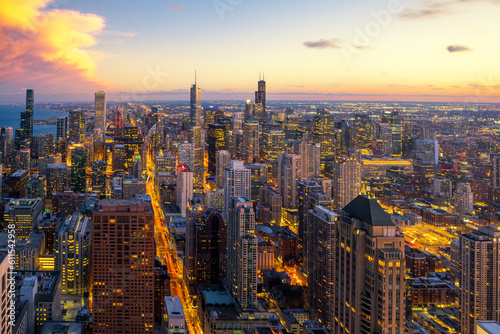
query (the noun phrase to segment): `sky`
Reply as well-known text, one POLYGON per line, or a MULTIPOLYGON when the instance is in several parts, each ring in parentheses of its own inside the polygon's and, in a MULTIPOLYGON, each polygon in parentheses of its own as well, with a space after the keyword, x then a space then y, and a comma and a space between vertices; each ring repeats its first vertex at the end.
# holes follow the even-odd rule
POLYGON ((0 0, 0 103, 23 101, 26 88, 34 88, 37 102, 92 101, 95 91, 102 90, 108 92, 108 100, 187 100, 197 72, 197 84, 202 88, 202 100, 253 99, 260 73, 264 73, 267 84, 268 100, 426 101, 435 102, 483 103, 500 102, 500 19, 500 0, 192 0, 53 0, 0 0))

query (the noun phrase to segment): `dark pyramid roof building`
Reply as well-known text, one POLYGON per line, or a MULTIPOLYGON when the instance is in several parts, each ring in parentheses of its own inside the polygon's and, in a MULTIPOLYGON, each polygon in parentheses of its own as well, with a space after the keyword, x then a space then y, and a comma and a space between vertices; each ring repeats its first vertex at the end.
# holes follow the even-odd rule
POLYGON ((352 216, 373 226, 395 226, 391 219, 389 214, 387 214, 379 204, 376 199, 369 199, 367 196, 359 195, 342 209, 342 210, 352 216))

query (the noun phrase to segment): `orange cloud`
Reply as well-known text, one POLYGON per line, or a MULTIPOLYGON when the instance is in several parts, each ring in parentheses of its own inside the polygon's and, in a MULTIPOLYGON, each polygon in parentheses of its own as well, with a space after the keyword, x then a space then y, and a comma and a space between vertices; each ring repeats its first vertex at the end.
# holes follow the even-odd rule
POLYGON ((105 28, 105 19, 95 14, 84 14, 77 11, 60 9, 58 3, 51 0, 0 0, 0 75, 4 82, 26 85, 56 87, 68 90, 87 85, 109 86, 108 84, 96 78, 95 73, 96 64, 87 49, 97 44, 96 36, 105 28))

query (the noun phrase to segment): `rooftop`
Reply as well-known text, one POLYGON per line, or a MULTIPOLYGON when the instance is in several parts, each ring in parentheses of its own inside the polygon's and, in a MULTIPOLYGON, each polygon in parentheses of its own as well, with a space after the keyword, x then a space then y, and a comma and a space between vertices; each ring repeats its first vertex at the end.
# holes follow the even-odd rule
POLYGON ((495 321, 477 321, 477 323, 478 327, 482 329, 488 333, 494 334, 495 333, 500 333, 500 323, 499 323, 495 321))
POLYGON ((83 333, 83 324, 76 322, 53 322, 49 321, 44 324, 41 334, 79 334, 83 333))
POLYGON ((391 220, 390 215, 385 212, 377 201, 376 199, 369 199, 367 196, 359 195, 342 209, 345 212, 356 218, 357 218, 371 225, 376 226, 395 226, 391 220))

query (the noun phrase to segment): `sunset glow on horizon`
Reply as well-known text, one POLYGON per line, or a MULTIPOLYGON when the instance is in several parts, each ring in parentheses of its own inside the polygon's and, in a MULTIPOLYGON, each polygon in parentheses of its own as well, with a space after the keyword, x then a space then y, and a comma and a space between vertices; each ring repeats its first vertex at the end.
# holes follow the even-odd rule
POLYGON ((463 1, 459 0, 379 1, 356 0, 351 2, 282 0, 274 1, 193 1, 189 2, 151 1, 146 6, 136 1, 122 1, 117 4, 99 1, 63 0, 0 0, 0 102, 22 102, 25 89, 34 88, 37 92, 37 101, 91 101, 96 90, 107 90, 110 100, 126 97, 133 100, 188 100, 188 87, 194 82, 194 70, 198 72, 198 83, 203 90, 203 100, 251 99, 259 72, 265 73, 270 100, 316 100, 469 102, 486 103, 500 102, 500 86, 498 21, 500 5, 496 0, 463 1))

